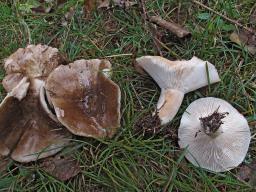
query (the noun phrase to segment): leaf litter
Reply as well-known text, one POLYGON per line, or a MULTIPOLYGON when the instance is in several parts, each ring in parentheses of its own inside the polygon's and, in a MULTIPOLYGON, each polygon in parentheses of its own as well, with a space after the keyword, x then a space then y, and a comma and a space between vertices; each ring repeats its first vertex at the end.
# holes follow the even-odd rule
POLYGON ((242 181, 248 182, 251 186, 256 187, 256 160, 253 161, 249 164, 245 164, 241 166, 237 174, 238 179, 242 181))
POLYGON ((81 170, 78 161, 74 159, 74 158, 70 156, 57 155, 54 157, 50 157, 46 159, 43 160, 39 165, 42 170, 48 173, 58 179, 62 181, 66 181, 77 175, 81 170))

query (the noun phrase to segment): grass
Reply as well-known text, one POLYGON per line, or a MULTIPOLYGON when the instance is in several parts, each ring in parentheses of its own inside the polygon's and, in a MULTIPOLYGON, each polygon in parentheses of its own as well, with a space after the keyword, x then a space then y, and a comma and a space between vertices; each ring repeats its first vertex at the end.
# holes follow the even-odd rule
MULTIPOLYGON (((180 191, 184 192, 199 191, 253 191, 252 187, 236 178, 237 169, 223 173, 210 173, 195 167, 185 160, 183 151, 178 148, 176 140, 167 139, 159 135, 153 135, 147 139, 134 132, 134 124, 146 112, 153 109, 156 104, 159 94, 159 89, 150 77, 138 74, 133 67, 133 55, 139 56, 146 55, 157 55, 151 34, 145 27, 138 5, 125 10, 118 8, 93 13, 90 19, 85 19, 81 13, 82 7, 82 1, 71 0, 62 7, 49 14, 35 14, 19 10, 18 5, 23 2, 17 0, 15 5, 1 0, 0 7, 0 56, 1 62, 19 47, 25 47, 30 40, 32 44, 42 43, 59 48, 72 61, 77 59, 106 58, 113 64, 114 76, 113 80, 119 84, 122 92, 122 125, 119 132, 113 139, 100 141, 87 138, 78 138, 71 147, 65 150, 76 158, 80 163, 82 170, 81 174, 66 182, 61 182, 39 169, 36 163, 24 165, 9 161, 7 173, 0 174, 0 191, 141 191, 180 191), (65 27, 60 24, 64 14, 71 6, 76 8, 75 14, 65 27)), ((163 36, 161 50, 165 57, 171 59, 189 59, 195 55, 216 65, 221 77, 221 82, 187 94, 178 113, 173 121, 167 126, 176 133, 182 113, 191 102, 201 97, 210 96, 222 98, 228 101, 243 114, 250 121, 256 121, 256 73, 256 64, 255 57, 251 56, 242 47, 232 44, 228 37, 230 33, 236 27, 218 16, 201 8, 189 1, 159 0, 147 1, 148 14, 157 15, 177 21, 178 8, 180 5, 179 22, 185 25, 192 33, 192 39, 180 40, 162 29, 158 30, 163 36)), ((250 10, 255 2, 251 0, 241 1, 230 0, 222 2, 218 1, 207 1, 207 5, 231 18, 247 24, 250 10)), ((245 162, 249 162, 256 157, 256 151, 255 138, 253 138, 245 162)), ((5 75, 2 66, 0 72, 0 79, 5 75)), ((6 95, 1 85, 1 99, 6 95)), ((252 135, 256 132, 255 127, 251 127, 252 135)))

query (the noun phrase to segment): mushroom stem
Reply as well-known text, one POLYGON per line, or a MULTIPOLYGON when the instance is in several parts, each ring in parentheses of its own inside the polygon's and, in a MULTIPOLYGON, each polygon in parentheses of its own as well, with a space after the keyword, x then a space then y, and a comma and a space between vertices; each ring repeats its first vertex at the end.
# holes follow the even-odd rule
POLYGON ((218 112, 219 106, 211 115, 204 117, 199 118, 199 119, 201 122, 201 123, 204 133, 212 137, 214 137, 218 135, 219 131, 218 131, 220 127, 223 123, 222 119, 223 119, 229 114, 228 112, 224 112, 222 113, 218 112))
POLYGON ((167 123, 174 118, 174 117, 178 111, 182 102, 184 95, 185 94, 181 91, 173 89, 162 89, 161 92, 161 94, 157 104, 157 109, 160 120, 162 125, 167 123))

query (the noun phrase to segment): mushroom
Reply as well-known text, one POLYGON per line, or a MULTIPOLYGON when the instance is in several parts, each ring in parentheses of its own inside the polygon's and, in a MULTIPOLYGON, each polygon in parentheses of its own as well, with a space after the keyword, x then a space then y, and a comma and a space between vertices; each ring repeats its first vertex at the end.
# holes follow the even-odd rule
POLYGON ((44 84, 45 79, 51 71, 54 68, 62 62, 61 56, 59 54, 57 49, 41 45, 30 45, 24 49, 19 49, 6 60, 5 67, 7 74, 3 81, 3 85, 7 92, 7 95, 2 102, 0 106, 0 137, 1 141, 0 148, 0 154, 3 156, 11 155, 14 160, 21 162, 29 162, 55 154, 63 148, 63 146, 67 144, 71 135, 66 129, 57 122, 52 120, 45 111, 44 106, 39 104, 42 99, 39 99, 41 88, 44 84))
POLYGON ((162 125, 167 123, 173 119, 177 112, 183 100, 184 94, 190 92, 207 85, 220 81, 220 79, 217 71, 213 64, 202 60, 194 56, 188 61, 183 60, 179 61, 171 61, 159 56, 144 56, 136 59, 137 65, 142 68, 154 79, 161 89, 161 93, 157 105, 157 111, 162 125))
POLYGON ((29 45, 25 48, 20 48, 14 53, 5 60, 4 69, 5 67, 6 73, 6 74, 10 75, 8 74, 20 73, 31 78, 38 78, 47 77, 51 71, 57 67, 61 63, 65 62, 64 59, 59 52, 57 48, 53 48, 46 45, 43 45, 39 44, 37 45, 29 45))
POLYGON ((73 134, 77 135, 97 138, 102 137, 112 137, 120 125, 120 90, 118 86, 108 78, 111 65, 107 60, 92 59, 94 60, 78 60, 68 65, 62 65, 56 68, 48 77, 45 88, 54 107, 55 112, 59 121, 70 130, 73 134))
POLYGON ((233 107, 227 102, 218 98, 209 97, 196 100, 189 105, 182 117, 178 133, 180 148, 187 148, 187 152, 185 156, 190 162, 196 166, 199 166, 208 170, 216 172, 221 172, 229 170, 239 165, 244 159, 249 147, 251 136, 249 127, 246 119, 233 107))
POLYGON ((0 156, 7 156, 15 145, 21 135, 23 130, 19 128, 18 129, 19 124, 23 124, 22 119, 21 121, 20 117, 22 114, 22 112, 19 107, 17 107, 20 100, 21 100, 26 96, 29 85, 28 78, 24 77, 19 83, 17 86, 12 89, 3 100, 0 105, 0 141, 1 139, 0 146, 0 156))

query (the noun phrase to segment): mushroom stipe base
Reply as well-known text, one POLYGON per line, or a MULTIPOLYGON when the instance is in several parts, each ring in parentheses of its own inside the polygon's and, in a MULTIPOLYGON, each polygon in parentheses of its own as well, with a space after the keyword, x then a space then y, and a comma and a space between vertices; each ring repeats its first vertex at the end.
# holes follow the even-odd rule
POLYGON ((161 130, 161 121, 157 113, 153 115, 151 114, 153 113, 148 113, 146 114, 136 122, 134 126, 135 132, 144 135, 142 136, 149 135, 153 135, 158 134, 161 130))
POLYGON ((199 118, 199 119, 201 122, 201 123, 204 133, 210 136, 217 136, 216 133, 222 124, 224 123, 222 119, 223 119, 229 114, 228 112, 224 112, 222 113, 218 112, 219 108, 219 106, 211 115, 204 117, 199 118))

